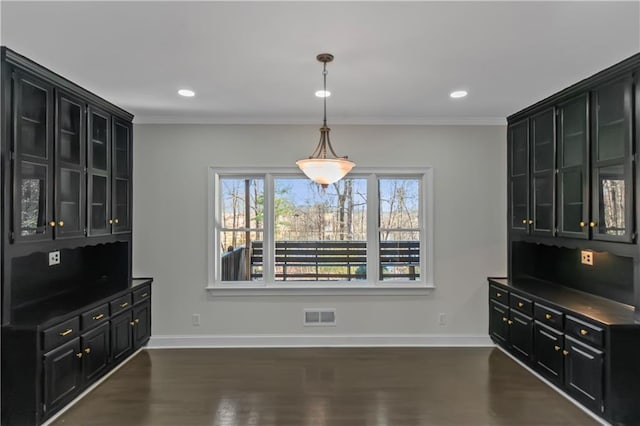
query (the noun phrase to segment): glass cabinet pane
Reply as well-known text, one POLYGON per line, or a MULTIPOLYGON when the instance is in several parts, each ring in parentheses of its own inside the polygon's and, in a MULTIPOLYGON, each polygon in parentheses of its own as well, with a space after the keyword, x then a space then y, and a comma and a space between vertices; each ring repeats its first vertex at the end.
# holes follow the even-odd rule
POLYGON ((48 89, 38 87, 30 82, 25 80, 21 80, 18 103, 20 112, 17 121, 19 136, 19 149, 21 154, 37 157, 43 159, 48 159, 47 117, 48 97, 48 89))
POLYGON ((129 179, 115 179, 114 192, 114 226, 118 228, 127 228, 129 224, 129 179), (118 223, 115 223, 116 219, 118 223))
POLYGON ((61 98, 60 102, 58 114, 59 131, 60 133, 57 147, 58 151, 58 158, 67 163, 78 165, 82 163, 81 154, 82 146, 81 148, 82 139, 81 134, 82 130, 81 123, 83 110, 81 105, 73 103, 67 99, 61 98))
POLYGON ((59 188, 58 195, 59 211, 57 216, 58 222, 58 228, 57 232, 62 233, 76 232, 83 233, 83 227, 81 219, 82 209, 83 208, 81 200, 82 182, 81 171, 70 169, 61 169, 59 173, 59 188))
POLYGON ((511 178, 511 191, 512 213, 512 228, 516 228, 519 229, 527 227, 528 215, 528 182, 526 176, 511 178))
POLYGON ((546 175, 534 176, 534 230, 552 230, 553 226, 553 174, 544 174, 546 175))
POLYGON ((531 119, 532 138, 534 159, 533 164, 533 171, 536 172, 554 169, 554 111, 552 109, 538 115, 531 119))
POLYGON ((94 235, 98 232, 107 232, 108 218, 109 211, 108 208, 108 178, 104 176, 94 175, 91 180, 91 203, 90 208, 91 230, 94 235))
POLYGON ((23 162, 21 163, 18 186, 20 192, 19 207, 20 212, 19 221, 19 234, 23 237, 31 236, 45 233, 47 224, 47 211, 48 173, 48 166, 23 162))
POLYGON ((625 177, 623 165, 603 167, 598 170, 599 222, 597 225, 598 233, 613 236, 624 236, 626 232, 625 213, 625 177))
POLYGON ((108 153, 109 149, 108 144, 108 119, 98 114, 92 113, 91 150, 92 148, 91 163, 91 168, 106 171, 108 170, 108 153))
POLYGON ((130 148, 130 143, 129 128, 115 122, 114 129, 114 168, 113 172, 116 178, 128 178, 130 173, 130 162, 129 158, 130 148))
POLYGON ((561 151, 560 168, 581 165, 585 163, 585 153, 587 138, 587 102, 585 96, 560 108, 561 121, 560 142, 562 146, 561 151))
POLYGON ((599 161, 624 158, 627 154, 627 143, 628 145, 627 133, 628 125, 626 104, 631 101, 625 98, 631 95, 627 94, 629 86, 625 80, 618 83, 603 87, 596 92, 597 103, 596 107, 597 117, 597 149, 596 160, 599 161))
POLYGON ((525 122, 511 127, 511 175, 516 176, 526 174, 528 171, 528 148, 527 123, 525 122))
POLYGON ((559 181, 562 204, 562 218, 561 220, 562 230, 568 232, 583 232, 587 218, 583 216, 584 206, 583 191, 583 175, 582 168, 576 168, 572 170, 561 172, 559 181))

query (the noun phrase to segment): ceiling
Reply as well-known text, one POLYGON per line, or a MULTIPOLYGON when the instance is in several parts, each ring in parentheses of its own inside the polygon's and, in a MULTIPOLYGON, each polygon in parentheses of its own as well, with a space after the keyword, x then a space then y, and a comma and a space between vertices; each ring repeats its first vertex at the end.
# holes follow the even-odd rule
POLYGON ((505 117, 573 83, 640 51, 640 2, 630 2, 307 2, 154 2, 13 2, 1 1, 1 43, 47 67, 135 114, 137 123, 322 123, 322 101, 313 95, 322 85, 321 64, 314 59, 319 52, 333 53, 336 60, 328 65, 328 89, 333 92, 328 101, 328 124, 504 124, 505 117), (469 97, 458 100, 449 99, 450 90, 468 89, 469 97), (196 90, 195 98, 182 98, 175 93, 184 87, 196 90))

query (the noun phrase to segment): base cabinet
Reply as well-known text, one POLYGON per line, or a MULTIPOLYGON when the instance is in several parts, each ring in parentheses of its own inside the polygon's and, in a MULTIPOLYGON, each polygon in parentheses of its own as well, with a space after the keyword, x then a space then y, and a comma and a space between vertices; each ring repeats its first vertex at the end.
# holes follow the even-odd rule
MULTIPOLYGON (((605 313, 601 304, 599 313, 607 318, 616 318, 619 323, 600 322, 580 311, 568 308, 558 302, 550 302, 549 296, 554 294, 548 287, 542 292, 546 295, 544 300, 531 293, 506 285, 500 287, 494 278, 490 283, 489 302, 489 332, 493 341, 519 359, 594 413, 614 425, 640 425, 640 344, 640 325, 634 322, 633 315, 625 305, 615 306, 607 305, 614 310, 605 313)), ((567 290, 562 288, 560 300, 577 305, 567 290)), ((575 299, 585 301, 585 293, 579 293, 575 299)), ((601 301, 589 301, 588 307, 601 301)))
POLYGON ((151 306, 149 301, 142 303, 138 306, 134 306, 133 313, 133 321, 132 334, 134 349, 141 347, 149 340, 151 333, 151 306))
POLYGON ((114 362, 118 362, 127 357, 131 352, 133 348, 132 340, 132 313, 130 309, 125 312, 120 314, 112 319, 111 324, 111 338, 112 358, 114 362))
POLYGON ((103 374, 109 366, 109 342, 110 332, 108 324, 104 324, 91 331, 81 335, 82 361, 83 381, 89 382, 103 374))
POLYGON ((44 392, 43 411, 47 413, 55 411, 71 400, 81 385, 82 381, 82 365, 81 360, 82 354, 80 350, 80 338, 75 339, 44 355, 44 392))

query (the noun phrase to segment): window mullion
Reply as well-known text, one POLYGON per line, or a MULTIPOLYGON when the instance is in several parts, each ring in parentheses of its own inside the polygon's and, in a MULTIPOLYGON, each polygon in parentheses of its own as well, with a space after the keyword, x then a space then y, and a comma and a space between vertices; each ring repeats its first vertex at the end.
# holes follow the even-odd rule
POLYGON ((379 239, 379 226, 378 219, 379 199, 379 194, 377 182, 377 177, 374 173, 367 176, 367 281, 377 285, 379 278, 379 239))
POLYGON ((265 196, 264 213, 263 253, 263 275, 265 283, 268 286, 275 282, 275 269, 274 265, 275 255, 275 240, 274 235, 275 231, 274 198, 274 179, 272 174, 265 174, 264 179, 264 192, 265 196))

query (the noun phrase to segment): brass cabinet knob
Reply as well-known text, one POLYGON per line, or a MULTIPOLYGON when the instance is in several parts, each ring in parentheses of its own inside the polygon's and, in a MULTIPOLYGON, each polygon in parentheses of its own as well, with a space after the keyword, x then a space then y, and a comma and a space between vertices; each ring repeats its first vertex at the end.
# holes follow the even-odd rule
POLYGON ((524 303, 522 302, 518 302, 518 307, 522 308, 524 305, 524 303))
POLYGON ((50 221, 49 224, 51 228, 52 226, 52 228, 56 226, 56 222, 54 221, 50 221))
POLYGON ((134 321, 137 325, 140 321, 139 319, 135 319, 134 321))
POLYGON ((103 318, 104 318, 105 315, 101 313, 102 314, 97 315, 92 318, 95 320, 99 320, 103 318))
POLYGON ((561 349, 560 346, 555 345, 554 347, 555 351, 559 351, 561 349))
POLYGON ((63 227, 64 225, 64 221, 59 221, 58 224, 59 227, 63 227))
POLYGON ((68 335, 73 332, 73 329, 68 329, 64 331, 59 333, 60 336, 64 336, 63 337, 68 335))
POLYGON ((109 219, 109 224, 113 224, 113 220, 111 219, 109 219))
POLYGON ((130 324, 131 326, 135 326, 135 322, 133 321, 131 321, 130 324))
POLYGON ((588 331, 585 329, 581 329, 580 332, 580 334, 584 336, 588 334, 588 331))
POLYGON ((501 297, 502 295, 502 293, 498 292, 496 293, 496 297, 501 297))
POLYGON ((141 296, 141 298, 144 298, 148 296, 148 293, 143 293, 141 296))
POLYGON ((545 317, 548 321, 549 320, 553 317, 551 315, 547 313, 546 315, 545 313, 545 317))
POLYGON ((513 323, 513 321, 512 320, 508 320, 508 325, 512 325, 513 323))
POLYGON ((530 219, 528 222, 529 224, 533 224, 533 220, 530 219))
POLYGON ((128 302, 125 302, 121 304, 120 305, 121 308, 126 308, 124 307, 128 306, 128 302))
POLYGON ((508 320, 508 318, 504 317, 502 318, 503 322, 507 322, 508 320))
POLYGON ((569 351, 565 350, 562 351, 563 355, 565 355, 565 356, 569 354, 569 351))
POLYGON ((522 224, 527 224, 527 220, 526 219, 522 219, 522 224))
POLYGON ((586 225, 587 224, 583 221, 580 221, 579 224, 581 228, 584 228, 586 225))
POLYGON ((119 223, 119 219, 117 217, 115 220, 114 218, 114 223, 117 224, 119 223))
POLYGON ((83 355, 81 351, 80 353, 77 353, 76 356, 78 358, 82 358, 83 355))
POLYGON ((593 221, 589 223, 589 225, 592 229, 593 228, 596 226, 596 222, 593 222, 593 221))
POLYGON ((91 350, 88 346, 87 348, 84 349, 84 351, 86 354, 90 354, 91 350))

